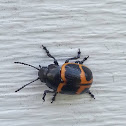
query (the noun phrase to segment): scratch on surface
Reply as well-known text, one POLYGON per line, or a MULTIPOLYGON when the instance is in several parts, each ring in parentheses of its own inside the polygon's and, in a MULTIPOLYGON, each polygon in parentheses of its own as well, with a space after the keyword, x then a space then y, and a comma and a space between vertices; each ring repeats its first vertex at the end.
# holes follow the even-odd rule
POLYGON ((115 82, 114 74, 113 76, 112 74, 113 82, 115 82))
POLYGON ((104 44, 104 45, 107 49, 108 50, 110 49, 104 44))

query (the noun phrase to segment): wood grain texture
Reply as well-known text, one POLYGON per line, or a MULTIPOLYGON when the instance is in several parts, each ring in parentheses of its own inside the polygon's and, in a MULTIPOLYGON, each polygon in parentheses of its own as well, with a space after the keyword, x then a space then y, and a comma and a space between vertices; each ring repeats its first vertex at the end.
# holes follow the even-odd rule
POLYGON ((95 0, 67 0, 69 1, 61 0, 38 0, 34 1, 30 0, 1 0, 0 3, 0 67, 0 126, 55 126, 82 126, 86 125, 91 126, 125 126, 126 124, 125 118, 126 112, 126 88, 125 84, 126 76, 126 0, 107 0, 103 1, 95 0), (58 94, 55 102, 51 104, 52 95, 48 94, 44 103, 41 98, 45 89, 48 89, 45 84, 38 81, 22 90, 16 93, 14 91, 23 85, 37 78, 37 70, 22 65, 14 64, 14 61, 19 61, 31 64, 37 67, 40 65, 45 66, 49 65, 53 60, 47 57, 41 46, 42 44, 46 46, 52 54, 52 55, 56 57, 60 65, 62 65, 66 59, 75 56, 79 47, 81 50, 81 59, 89 54, 90 58, 84 63, 93 71, 94 81, 91 90, 95 96, 95 100, 91 98, 88 94, 77 95, 71 96, 73 95, 58 94))

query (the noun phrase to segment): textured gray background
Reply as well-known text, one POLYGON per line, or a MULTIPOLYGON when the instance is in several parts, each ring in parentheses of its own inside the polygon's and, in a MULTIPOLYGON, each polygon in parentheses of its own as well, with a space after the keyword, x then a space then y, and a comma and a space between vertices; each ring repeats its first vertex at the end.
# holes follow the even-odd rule
POLYGON ((95 0, 53 0, 0 0, 0 126, 60 126, 82 126, 86 125, 91 126, 125 126, 126 124, 126 73, 126 0, 103 0, 105 1, 95 0), (95 96, 96 100, 91 99, 89 95, 86 94, 73 96, 69 95, 58 95, 56 100, 52 105, 50 102, 53 95, 48 94, 46 98, 46 102, 42 102, 41 98, 44 90, 49 88, 39 81, 37 81, 16 94, 14 91, 23 85, 37 78, 37 71, 34 69, 26 66, 14 64, 13 61, 20 61, 28 63, 38 67, 39 64, 43 66, 52 63, 53 60, 47 57, 41 46, 43 43, 58 60, 61 66, 64 63, 65 59, 76 55, 78 48, 80 48, 82 52, 81 59, 85 56, 89 55, 91 57, 84 63, 93 70, 94 82, 91 89, 95 96))

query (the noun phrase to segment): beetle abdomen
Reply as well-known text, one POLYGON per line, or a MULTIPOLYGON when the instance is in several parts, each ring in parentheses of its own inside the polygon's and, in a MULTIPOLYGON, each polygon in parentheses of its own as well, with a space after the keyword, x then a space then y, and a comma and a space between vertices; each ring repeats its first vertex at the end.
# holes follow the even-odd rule
POLYGON ((77 94, 79 94, 83 92, 86 92, 90 87, 93 81, 93 78, 91 70, 85 66, 81 64, 73 63, 67 63, 63 64, 63 65, 61 69, 61 76, 62 80, 67 84, 62 88, 62 93, 64 90, 64 92, 66 91, 73 92, 77 94))

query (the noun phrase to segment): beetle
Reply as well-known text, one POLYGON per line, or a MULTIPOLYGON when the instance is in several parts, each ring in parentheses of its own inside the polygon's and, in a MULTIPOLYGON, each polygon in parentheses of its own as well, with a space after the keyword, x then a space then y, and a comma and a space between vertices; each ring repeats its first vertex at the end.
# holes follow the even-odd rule
POLYGON ((45 90, 42 97, 43 101, 45 101, 45 97, 47 93, 54 93, 51 103, 53 103, 53 101, 55 101, 56 96, 58 93, 73 94, 77 94, 88 93, 91 97, 95 99, 94 95, 90 92, 89 88, 91 87, 93 80, 93 76, 91 71, 87 66, 83 65, 84 61, 86 61, 89 57, 90 56, 84 57, 82 61, 78 61, 78 60, 73 63, 69 62, 69 60, 75 60, 79 58, 80 58, 80 53, 81 55, 80 48, 76 56, 72 58, 68 58, 62 66, 60 67, 57 60, 52 56, 45 46, 42 45, 42 46, 46 53, 48 57, 52 58, 54 61, 54 63, 49 65, 46 67, 41 67, 39 64, 39 68, 36 67, 32 65, 26 63, 20 62, 14 62, 14 63, 26 65, 34 68, 38 70, 38 78, 34 80, 29 83, 24 85, 20 88, 15 91, 16 92, 20 91, 23 88, 40 79, 40 81, 45 83, 52 91, 50 90, 45 90))

